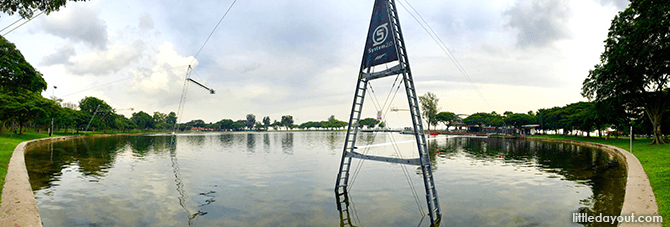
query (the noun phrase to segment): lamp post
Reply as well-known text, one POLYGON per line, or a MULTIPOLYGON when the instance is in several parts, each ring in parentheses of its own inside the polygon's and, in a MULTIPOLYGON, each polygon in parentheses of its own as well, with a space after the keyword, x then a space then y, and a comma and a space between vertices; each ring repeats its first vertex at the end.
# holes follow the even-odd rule
POLYGON ((633 135, 634 137, 633 130, 633 121, 631 121, 630 126, 630 149, 629 149, 632 154, 633 151, 632 147, 633 135))
POLYGON ((629 152, 633 153, 633 144, 632 146, 634 134, 633 129, 634 124, 636 119, 641 119, 640 115, 638 114, 641 112, 641 108, 637 107, 631 107, 633 108, 629 108, 625 109, 626 112, 630 121, 629 142, 629 152))
MULTIPOLYGON (((54 119, 52 115, 51 126, 49 133, 50 138, 53 134, 54 130, 54 119)), ((57 90, 57 86, 53 86, 54 89, 52 91, 52 98, 54 102, 56 102, 55 91, 56 88, 57 90)))

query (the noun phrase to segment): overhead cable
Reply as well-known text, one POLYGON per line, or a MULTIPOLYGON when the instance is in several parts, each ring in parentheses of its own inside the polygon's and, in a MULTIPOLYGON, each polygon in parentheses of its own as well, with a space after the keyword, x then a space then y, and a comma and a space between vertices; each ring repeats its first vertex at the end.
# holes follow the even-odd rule
MULTIPOLYGON (((45 12, 40 12, 40 13, 31 18, 15 27, 9 31, 3 34, 2 36, 5 36, 18 28, 29 22, 39 16, 43 14, 45 12)), ((13 25, 21 20, 20 18, 19 20, 18 20, 6 27, 1 30, 3 31, 13 25)))
POLYGON ((201 47, 196 54, 195 54, 193 59, 190 64, 192 64, 195 60, 213 34, 223 20, 226 16, 237 0, 234 0, 232 3, 221 18, 211 32, 201 47))
POLYGON ((407 4, 421 19, 421 21, 408 9, 404 5, 401 1, 398 1, 403 8, 412 16, 438 45, 442 50, 450 59, 461 73, 466 79, 477 93, 487 106, 491 109, 493 109, 489 104, 483 95, 474 83, 470 77, 462 66, 453 54, 449 49, 434 31, 430 26, 423 18, 417 10, 406 0, 405 1, 407 4))

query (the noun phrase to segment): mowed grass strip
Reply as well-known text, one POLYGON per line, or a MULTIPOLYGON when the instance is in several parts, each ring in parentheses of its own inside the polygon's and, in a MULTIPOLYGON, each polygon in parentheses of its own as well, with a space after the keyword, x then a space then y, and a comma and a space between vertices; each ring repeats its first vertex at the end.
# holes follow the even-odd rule
MULTIPOLYGON (((636 138, 633 142, 633 153, 642 165, 650 181, 656 200, 659 209, 659 213, 663 218, 663 227, 670 227, 670 201, 670 144, 660 145, 649 145, 651 139, 644 139, 636 138)), ((539 135, 533 137, 544 138, 549 138, 571 140, 591 142, 612 145, 623 149, 629 151, 630 147, 629 141, 630 137, 620 137, 616 139, 612 137, 608 139, 596 137, 573 136, 553 135, 539 135)))
POLYGON ((14 150, 18 144, 24 141, 48 137, 48 133, 36 133, 24 132, 24 135, 10 135, 9 132, 5 131, 5 134, 0 134, 0 200, 1 198, 1 193, 4 186, 5 181, 5 177, 7 173, 7 168, 14 150))

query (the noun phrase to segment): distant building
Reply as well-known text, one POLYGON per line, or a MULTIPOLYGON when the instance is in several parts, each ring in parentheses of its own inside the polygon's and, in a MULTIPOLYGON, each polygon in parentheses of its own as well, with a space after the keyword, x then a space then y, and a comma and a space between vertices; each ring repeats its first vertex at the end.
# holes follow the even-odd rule
POLYGON ((74 103, 70 102, 66 102, 68 103, 62 103, 62 107, 74 110, 77 110, 78 109, 78 105, 74 103))
POLYGON ((523 133, 522 134, 528 135, 532 135, 536 134, 539 129, 540 125, 538 124, 530 124, 528 125, 522 125, 521 127, 523 131, 522 131, 523 133))
POLYGON ((199 127, 192 127, 191 130, 194 131, 214 131, 214 129, 213 128, 209 128, 201 127, 197 126, 199 127))

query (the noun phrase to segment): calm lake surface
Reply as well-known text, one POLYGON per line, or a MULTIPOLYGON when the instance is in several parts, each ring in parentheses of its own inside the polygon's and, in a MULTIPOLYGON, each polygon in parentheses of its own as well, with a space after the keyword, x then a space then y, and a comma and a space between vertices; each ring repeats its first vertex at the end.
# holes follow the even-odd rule
MULTIPOLYGON (((75 139, 54 144, 30 148, 25 157, 31 183, 44 226, 338 226, 342 224, 337 206, 334 188, 346 132, 268 132, 262 133, 179 134, 173 147, 170 136, 164 135, 75 139)), ((582 226, 587 224, 572 223, 572 212, 586 212, 607 215, 618 215, 624 198, 625 168, 617 159, 600 150, 566 144, 521 140, 451 137, 429 137, 429 147, 439 199, 443 214, 441 226, 582 226)), ((419 206, 426 213, 425 194, 420 169, 416 166, 406 166, 409 178, 405 176, 401 165, 366 160, 349 191, 351 223, 357 226, 429 226, 431 220, 420 213, 419 206), (419 196, 418 206, 408 180, 419 196)), ((418 157, 412 135, 393 133, 362 133, 357 141, 359 152, 384 156, 418 157), (398 154, 392 143, 397 142, 398 154)))

